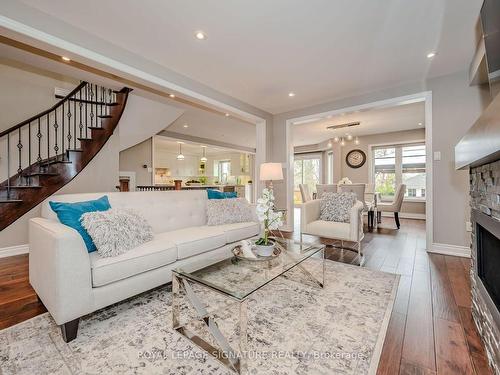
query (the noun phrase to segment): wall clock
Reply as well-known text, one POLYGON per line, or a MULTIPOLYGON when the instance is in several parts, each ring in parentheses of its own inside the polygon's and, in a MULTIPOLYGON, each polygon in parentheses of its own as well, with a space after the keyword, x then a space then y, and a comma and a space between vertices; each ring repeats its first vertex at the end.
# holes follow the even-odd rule
POLYGON ((354 168, 359 168, 365 164, 366 160, 366 155, 363 151, 358 149, 354 149, 349 152, 346 156, 346 162, 349 167, 354 168))

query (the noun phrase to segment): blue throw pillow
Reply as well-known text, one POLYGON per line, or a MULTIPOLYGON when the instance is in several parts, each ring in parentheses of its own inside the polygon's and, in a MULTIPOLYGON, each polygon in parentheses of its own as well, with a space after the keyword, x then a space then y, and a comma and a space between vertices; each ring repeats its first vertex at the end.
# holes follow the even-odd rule
POLYGON ((89 253, 97 250, 90 236, 81 224, 80 219, 83 214, 88 212, 103 211, 109 210, 111 208, 107 195, 95 200, 71 203, 49 201, 49 204, 52 209, 57 215, 60 222, 78 231, 82 237, 89 253))
POLYGON ((220 199, 233 198, 237 198, 237 193, 235 192, 223 192, 216 190, 207 189, 208 199, 220 199))

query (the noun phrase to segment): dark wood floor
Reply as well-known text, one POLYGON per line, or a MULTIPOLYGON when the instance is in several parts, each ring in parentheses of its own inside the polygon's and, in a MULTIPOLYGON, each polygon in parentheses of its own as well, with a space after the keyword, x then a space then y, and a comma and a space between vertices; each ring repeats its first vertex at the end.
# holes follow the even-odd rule
MULTIPOLYGON (((490 374, 483 346, 472 321, 471 312, 470 284, 468 274, 470 263, 468 259, 432 254, 425 252, 425 226, 423 221, 413 220, 401 220, 401 230, 394 230, 394 221, 384 218, 381 227, 374 233, 367 233, 363 242, 363 247, 366 257, 366 268, 401 274, 401 279, 378 370, 378 375, 457 374, 490 374)), ((28 281, 28 256, 23 255, 0 259, 0 330, 7 327, 42 313, 46 310, 38 301, 28 281)), ((355 256, 349 251, 332 250, 329 255, 331 259, 348 263, 355 262, 355 256)), ((294 237, 299 234, 295 230, 294 237)))

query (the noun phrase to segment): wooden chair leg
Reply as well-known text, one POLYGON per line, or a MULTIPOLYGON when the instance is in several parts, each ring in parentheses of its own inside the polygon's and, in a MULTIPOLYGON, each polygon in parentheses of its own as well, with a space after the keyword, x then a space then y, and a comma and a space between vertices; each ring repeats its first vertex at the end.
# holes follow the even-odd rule
POLYGON ((61 325, 61 330, 64 341, 67 343, 75 339, 77 336, 78 329, 80 317, 76 319, 61 325))
POLYGON ((397 212, 395 212, 394 215, 395 220, 397 228, 400 229, 399 213, 397 212))

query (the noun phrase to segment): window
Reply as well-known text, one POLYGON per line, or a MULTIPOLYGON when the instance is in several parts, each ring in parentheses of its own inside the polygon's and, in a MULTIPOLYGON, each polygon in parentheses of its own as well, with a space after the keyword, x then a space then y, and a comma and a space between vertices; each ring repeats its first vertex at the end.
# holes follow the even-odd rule
POLYGON ((214 161, 214 176, 219 178, 219 182, 223 182, 223 183, 227 182, 227 178, 231 175, 231 161, 229 160, 222 160, 218 161, 214 161))
POLYGON ((327 176, 326 183, 329 184, 333 184, 333 151, 332 153, 331 151, 327 153, 327 176))
POLYGON ((426 173, 426 160, 425 145, 421 143, 413 143, 411 144, 398 145, 379 147, 373 147, 373 183, 375 187, 375 191, 380 193, 383 200, 392 200, 394 196, 397 186, 402 183, 407 187, 405 197, 416 199, 425 199, 426 173))
POLYGON ((321 176, 320 172, 321 168, 321 157, 316 154, 304 154, 300 155, 295 155, 294 166, 294 203, 302 203, 299 185, 304 184, 308 185, 311 194, 316 191, 316 184, 319 184, 321 180, 321 176))
POLYGON ((396 187, 396 147, 388 147, 386 148, 378 148, 374 149, 374 179, 375 191, 380 193, 383 199, 392 199, 395 193, 396 187))

